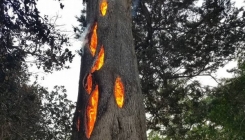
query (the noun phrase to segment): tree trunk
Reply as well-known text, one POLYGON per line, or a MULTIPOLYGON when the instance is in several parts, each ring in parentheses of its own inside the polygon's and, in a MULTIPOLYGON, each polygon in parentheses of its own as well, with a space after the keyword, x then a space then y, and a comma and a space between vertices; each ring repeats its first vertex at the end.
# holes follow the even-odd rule
POLYGON ((143 98, 140 87, 139 78, 133 40, 132 31, 131 6, 131 0, 88 0, 87 5, 87 21, 90 32, 87 36, 88 42, 84 47, 81 63, 80 79, 79 84, 79 89, 76 112, 73 121, 73 131, 72 140, 142 140, 146 140, 145 112, 144 111, 143 98), (100 11, 102 3, 108 3, 105 15, 100 11), (104 58, 102 57, 103 51, 104 48, 104 58), (94 51, 92 46, 96 46, 94 51), (94 120, 93 116, 97 117, 94 120))

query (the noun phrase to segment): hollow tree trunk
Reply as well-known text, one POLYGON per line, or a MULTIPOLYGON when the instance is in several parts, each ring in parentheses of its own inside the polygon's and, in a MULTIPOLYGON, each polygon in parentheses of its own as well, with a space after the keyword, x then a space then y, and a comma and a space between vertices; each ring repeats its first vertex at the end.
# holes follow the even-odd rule
POLYGON ((88 43, 85 45, 81 61, 81 67, 77 105, 75 115, 73 121, 73 131, 72 140, 79 140, 146 140, 145 114, 144 110, 143 99, 141 92, 138 73, 132 33, 131 4, 131 0, 88 0, 87 5, 87 21, 90 31, 91 32, 87 35, 88 43), (100 11, 102 6, 104 7, 104 12, 100 11))

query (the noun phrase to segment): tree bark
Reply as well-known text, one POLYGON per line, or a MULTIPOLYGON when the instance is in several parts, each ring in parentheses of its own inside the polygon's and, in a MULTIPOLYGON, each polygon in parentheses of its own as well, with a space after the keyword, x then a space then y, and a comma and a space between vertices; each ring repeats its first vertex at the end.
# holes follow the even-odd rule
POLYGON ((79 88, 77 106, 73 121, 73 131, 72 140, 89 140, 87 139, 96 140, 146 140, 145 112, 144 111, 143 98, 141 91, 139 80, 139 75, 137 67, 136 55, 135 55, 132 31, 131 6, 131 0, 107 0, 108 6, 105 17, 101 15, 100 9, 100 5, 103 0, 88 0, 87 5, 87 22, 91 32, 88 34, 87 39, 90 40, 93 28, 96 22, 98 26, 97 30, 98 40, 95 56, 91 55, 91 51, 89 47, 90 41, 85 45, 81 61, 79 88), (95 63, 98 58, 98 54, 103 45, 104 49, 104 63, 100 69, 91 73, 93 86, 91 90, 95 90, 95 85, 98 85, 99 96, 98 97, 98 107, 94 127, 89 138, 86 135, 87 128, 86 109, 87 109, 89 100, 92 94, 88 94, 87 90, 85 89, 88 76, 95 63), (115 82, 117 77, 120 77, 124 88, 124 103, 121 108, 117 105, 114 93, 115 82))

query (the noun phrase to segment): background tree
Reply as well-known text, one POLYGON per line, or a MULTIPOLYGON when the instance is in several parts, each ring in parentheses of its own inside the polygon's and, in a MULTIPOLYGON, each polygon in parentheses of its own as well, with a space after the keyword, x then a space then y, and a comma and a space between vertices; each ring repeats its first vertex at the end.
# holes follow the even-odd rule
MULTIPOLYGON (((221 84, 217 87, 206 91, 206 97, 202 98, 198 104, 204 105, 199 109, 204 109, 202 116, 198 123, 192 125, 192 127, 185 135, 184 139, 203 139, 207 140, 240 139, 244 139, 244 135, 243 131, 245 130, 244 119, 244 79, 244 61, 238 64, 238 69, 234 69, 231 71, 235 72, 236 76, 232 78, 227 79, 223 79, 221 84)), ((160 133, 153 133, 156 138, 163 135, 160 133)), ((170 139, 171 137, 165 135, 165 139, 170 139)), ((189 116, 188 119, 194 118, 189 116)), ((179 139, 178 135, 175 139, 179 139)), ((190 112, 191 109, 187 111, 190 112)))
MULTIPOLYGON (((47 16, 41 17, 36 5, 37 0, 0 0, 0 81, 0 139, 45 139, 49 140, 54 139, 68 139, 70 136, 70 128, 71 111, 74 106, 72 102, 66 99, 66 96, 64 87, 55 87, 55 90, 50 93, 45 88, 40 86, 35 82, 31 84, 29 80, 31 73, 28 72, 27 57, 31 56, 38 68, 43 68, 47 73, 67 67, 66 62, 71 61, 74 56, 65 45, 69 45, 68 38, 58 30, 55 27, 55 25, 50 23, 47 16)), ((60 4, 61 8, 63 8, 62 2, 60 4)))
MULTIPOLYGON (((10 54, 10 52, 14 52, 20 54, 18 59, 24 60, 27 55, 35 57, 35 62, 39 69, 41 67, 46 71, 52 71, 53 68, 58 69, 65 67, 65 61, 72 61, 73 55, 68 48, 64 49, 64 45, 68 45, 68 37, 67 37, 54 27, 56 26, 48 21, 48 16, 41 17, 39 12, 36 6, 36 0, 27 0, 23 1, 19 0, 0 0, 0 19, 1 17, 0 26, 0 32, 1 48, 10 54), (11 45, 8 43, 12 43, 11 45)), ((15 56, 11 56, 11 59, 15 59, 15 56)))
MULTIPOLYGON (((35 82, 32 84, 29 83, 30 74, 27 66, 22 59, 22 54, 17 51, 9 52, 4 48, 0 48, 0 64, 2 69, 0 71, 0 127, 0 139, 44 139, 48 140, 55 139, 68 139, 71 134, 71 121, 72 109, 74 106, 72 102, 66 99, 66 90, 62 87, 55 87, 55 90, 50 93, 46 89, 39 85, 35 82)), ((11 41, 9 43, 11 46, 11 41)))
POLYGON ((216 130, 218 135, 223 136, 217 138, 222 139, 236 139, 240 140, 245 138, 244 132, 245 128, 244 117, 244 107, 245 103, 244 101, 245 95, 244 91, 245 77, 244 73, 245 67, 244 62, 240 62, 242 63, 239 63, 238 68, 236 71, 236 75, 234 78, 226 79, 223 80, 223 84, 213 89, 211 93, 209 93, 208 104, 208 111, 207 120, 209 120, 212 125, 212 127, 216 130))
POLYGON ((165 127, 160 132, 174 139, 184 139, 186 134, 191 128, 193 124, 200 123, 205 113, 205 105, 200 101, 205 95, 207 88, 203 88, 198 82, 189 80, 196 76, 209 76, 218 69, 237 57, 243 56, 242 51, 243 47, 244 25, 244 17, 238 15, 244 12, 242 8, 236 8, 232 2, 228 0, 214 1, 205 0, 199 5, 195 4, 199 1, 182 1, 182 2, 171 0, 159 1, 161 0, 142 0, 137 15, 134 19, 134 26, 133 31, 141 78, 141 83, 145 99, 146 111, 152 116, 148 122, 148 128, 158 130, 162 127, 165 127))
POLYGON ((68 139, 71 134, 71 121, 72 109, 74 108, 74 104, 70 101, 66 99, 66 90, 62 87, 55 87, 55 90, 50 93, 43 87, 34 82, 33 84, 30 84, 29 81, 30 74, 27 69, 28 67, 21 60, 13 59, 6 59, 13 54, 6 54, 0 56, 0 63, 2 66, 2 68, 7 68, 11 63, 11 68, 7 69, 5 73, 0 75, 3 77, 0 82, 0 135, 0 139, 44 139, 48 140, 55 139, 68 139))

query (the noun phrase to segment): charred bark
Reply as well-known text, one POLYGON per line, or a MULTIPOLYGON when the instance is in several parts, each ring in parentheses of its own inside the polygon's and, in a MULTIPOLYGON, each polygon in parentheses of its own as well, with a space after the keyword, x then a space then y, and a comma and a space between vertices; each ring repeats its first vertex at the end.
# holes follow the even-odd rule
POLYGON ((100 5, 103 0, 89 0, 87 3, 87 21, 91 31, 87 37, 89 41, 84 47, 84 52, 82 56, 80 74, 79 89, 76 112, 73 121, 73 131, 72 140, 89 140, 87 139, 96 140, 146 140, 145 111, 144 113, 143 97, 141 93, 136 57, 134 47, 132 32, 131 5, 131 1, 127 0, 107 0, 108 6, 105 16, 102 16, 100 10, 100 5), (89 94, 86 86, 88 81, 87 78, 91 72, 92 78, 92 90, 95 90, 97 84, 98 86, 98 106, 95 124, 89 139, 86 134, 88 121, 86 112, 92 93, 89 94), (121 108, 117 105, 114 93, 115 82, 117 77, 121 77, 120 78, 124 87, 124 103, 121 108), (96 22, 98 27, 97 30, 98 41, 94 57, 91 53, 89 46, 91 42, 92 31, 96 22), (91 70, 95 64, 102 46, 104 49, 104 63, 100 69, 93 72, 91 70))

